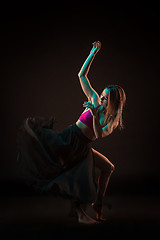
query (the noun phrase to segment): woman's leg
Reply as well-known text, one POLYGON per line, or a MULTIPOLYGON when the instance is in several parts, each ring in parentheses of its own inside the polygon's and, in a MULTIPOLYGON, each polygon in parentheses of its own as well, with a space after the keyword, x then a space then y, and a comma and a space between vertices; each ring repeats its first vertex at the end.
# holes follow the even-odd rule
POLYGON ((97 218, 101 218, 102 212, 102 206, 103 198, 106 192, 106 189, 108 185, 110 177, 113 172, 115 168, 113 164, 103 155, 94 149, 92 148, 93 153, 95 161, 95 164, 98 169, 100 169, 100 175, 98 181, 98 187, 97 198, 96 202, 93 206, 94 208, 97 212, 97 218))

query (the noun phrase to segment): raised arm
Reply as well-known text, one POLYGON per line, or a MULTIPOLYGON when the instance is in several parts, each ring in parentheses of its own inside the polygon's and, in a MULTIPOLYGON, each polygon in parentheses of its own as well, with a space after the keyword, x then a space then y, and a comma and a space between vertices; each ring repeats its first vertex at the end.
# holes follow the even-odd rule
POLYGON ((87 76, 88 73, 92 62, 96 54, 97 54, 101 47, 101 43, 98 41, 93 43, 93 47, 89 55, 83 65, 79 73, 78 74, 78 75, 82 89, 86 96, 90 99, 92 99, 94 95, 96 96, 98 95, 94 89, 93 89, 87 76))

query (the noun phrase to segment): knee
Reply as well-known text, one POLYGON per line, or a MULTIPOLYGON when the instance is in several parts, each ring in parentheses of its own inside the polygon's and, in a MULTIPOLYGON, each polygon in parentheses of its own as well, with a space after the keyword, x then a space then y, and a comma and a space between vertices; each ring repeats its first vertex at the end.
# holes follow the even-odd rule
POLYGON ((112 163, 111 167, 111 171, 110 169, 111 173, 115 171, 115 167, 112 163))
POLYGON ((101 171, 102 174, 104 175, 108 174, 106 175, 110 175, 114 172, 115 168, 115 167, 112 163, 111 165, 107 165, 106 168, 101 171))

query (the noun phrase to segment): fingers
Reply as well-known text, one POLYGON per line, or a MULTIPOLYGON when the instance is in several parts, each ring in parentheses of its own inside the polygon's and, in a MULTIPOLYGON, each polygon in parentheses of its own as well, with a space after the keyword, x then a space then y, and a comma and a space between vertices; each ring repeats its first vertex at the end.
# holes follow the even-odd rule
POLYGON ((88 102, 84 102, 83 105, 83 107, 87 107, 93 109, 93 107, 94 107, 92 103, 88 102))
POLYGON ((95 54, 98 52, 99 52, 99 51, 101 48, 101 42, 99 41, 95 41, 93 44, 92 42, 93 46, 93 47, 91 51, 92 52, 95 54))
POLYGON ((96 48, 97 44, 96 40, 93 44, 92 42, 93 47, 96 48))
POLYGON ((98 40, 97 45, 97 46, 100 51, 101 46, 101 42, 99 41, 98 40))
POLYGON ((101 42, 99 41, 95 41, 93 44, 92 42, 93 46, 93 47, 97 48, 101 48, 101 42))

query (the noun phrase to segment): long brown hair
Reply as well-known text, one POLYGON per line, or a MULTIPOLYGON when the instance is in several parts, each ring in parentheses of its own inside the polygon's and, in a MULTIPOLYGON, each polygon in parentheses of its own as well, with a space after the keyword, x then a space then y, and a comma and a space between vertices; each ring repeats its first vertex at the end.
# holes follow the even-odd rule
POLYGON ((117 126, 121 131, 124 127, 122 119, 122 113, 126 100, 126 95, 123 89, 123 88, 118 85, 108 85, 105 89, 107 88, 109 90, 108 101, 108 105, 107 109, 108 109, 106 113, 106 120, 108 120, 111 133, 117 126))

